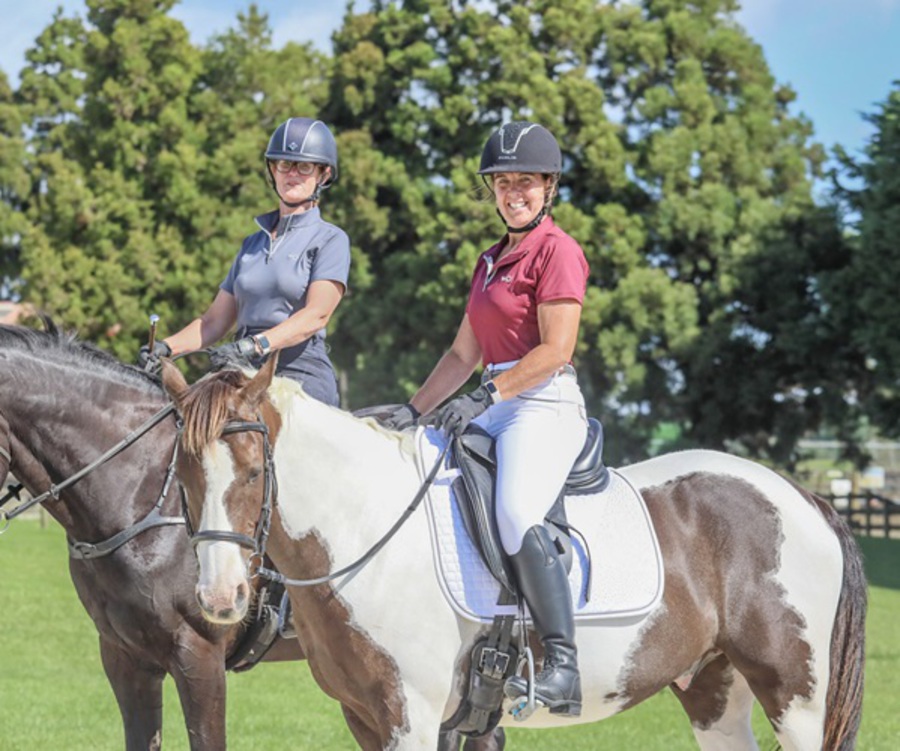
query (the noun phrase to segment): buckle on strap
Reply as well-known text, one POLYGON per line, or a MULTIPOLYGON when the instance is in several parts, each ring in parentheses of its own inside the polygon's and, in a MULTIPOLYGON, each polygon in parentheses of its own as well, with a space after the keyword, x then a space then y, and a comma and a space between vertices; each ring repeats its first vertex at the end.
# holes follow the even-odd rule
POLYGON ((489 677, 499 680, 503 678, 509 665, 510 655, 491 647, 485 647, 481 653, 479 661, 478 670, 489 677))

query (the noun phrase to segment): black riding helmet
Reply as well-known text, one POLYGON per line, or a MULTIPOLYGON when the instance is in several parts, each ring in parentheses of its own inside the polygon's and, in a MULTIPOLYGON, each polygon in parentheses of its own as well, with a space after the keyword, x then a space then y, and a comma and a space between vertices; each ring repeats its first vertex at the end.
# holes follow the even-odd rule
MULTIPOLYGON (((478 173, 492 191, 486 175, 507 172, 536 173, 553 176, 557 180, 562 169, 562 157, 560 148, 554 136, 543 126, 527 121, 515 121, 503 125, 490 136, 484 148, 478 173)), ((537 226, 549 210, 553 193, 551 189, 546 198, 544 206, 537 216, 527 225, 517 228, 507 226, 507 230, 514 233, 527 232, 537 226)))
POLYGON ((267 172, 273 188, 277 191, 269 163, 278 160, 323 164, 331 167, 329 176, 317 185, 312 195, 300 202, 292 203, 285 201, 279 194, 279 198, 288 206, 295 207, 310 201, 318 201, 321 190, 329 187, 338 179, 338 153, 336 141, 329 129, 322 121, 304 117, 289 119, 279 125, 271 136, 265 154, 267 165, 267 172))

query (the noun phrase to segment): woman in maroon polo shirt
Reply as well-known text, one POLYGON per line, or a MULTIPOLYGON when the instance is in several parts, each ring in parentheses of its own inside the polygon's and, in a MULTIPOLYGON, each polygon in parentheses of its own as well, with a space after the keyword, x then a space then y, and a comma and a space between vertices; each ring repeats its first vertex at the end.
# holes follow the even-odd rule
MULTIPOLYGON (((466 382, 480 361, 485 365, 480 387, 447 403, 439 412, 438 423, 452 435, 460 435, 471 421, 496 438, 497 464, 497 519, 501 538, 545 649, 544 667, 535 680, 535 696, 554 713, 574 716, 581 713, 581 691, 574 637, 573 612, 565 568, 542 521, 558 495, 586 437, 587 426, 583 399, 570 361, 576 344, 589 267, 578 243, 555 225, 550 215, 561 169, 561 152, 553 135, 545 127, 529 122, 511 122, 493 133, 484 148, 479 172, 494 195, 498 213, 506 226, 507 234, 480 257, 475 269, 466 311, 454 341, 409 404, 398 407, 386 423, 400 430, 442 403, 466 382)), ((509 678, 505 691, 512 700, 527 694, 527 682, 521 677, 509 678)))

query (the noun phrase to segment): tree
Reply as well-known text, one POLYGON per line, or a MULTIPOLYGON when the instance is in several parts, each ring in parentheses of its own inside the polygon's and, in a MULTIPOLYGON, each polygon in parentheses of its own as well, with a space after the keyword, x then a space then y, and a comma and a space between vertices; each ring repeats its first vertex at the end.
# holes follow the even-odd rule
POLYGON ((271 209, 275 202, 265 183, 262 152, 274 124, 301 109, 314 111, 324 91, 325 70, 320 56, 307 46, 290 44, 280 51, 272 51, 267 19, 254 8, 238 17, 238 27, 214 39, 203 51, 191 45, 185 26, 168 15, 175 0, 89 0, 86 20, 56 16, 31 52, 19 94, 27 120, 37 133, 28 212, 33 228, 23 243, 23 274, 31 300, 85 337, 108 344, 123 359, 130 360, 146 333, 148 312, 160 314, 165 330, 173 331, 206 309, 225 275, 243 236, 253 231, 252 215, 271 209))
POLYGON ((864 116, 876 129, 864 150, 863 158, 855 160, 841 150, 839 154, 843 167, 843 177, 857 188, 838 187, 836 194, 849 207, 851 235, 855 249, 851 264, 835 289, 833 304, 842 321, 849 346, 854 347, 861 365, 856 372, 854 395, 871 423, 887 436, 900 436, 900 342, 897 335, 900 318, 897 305, 896 280, 900 274, 900 255, 897 251, 897 239, 900 235, 900 81, 896 81, 886 98, 873 113, 864 116))
POLYGON ((813 320, 821 310, 815 281, 841 260, 822 250, 808 228, 822 226, 825 241, 837 226, 829 212, 819 212, 811 197, 811 180, 821 170, 822 150, 809 142, 811 124, 787 113, 794 93, 776 85, 759 48, 733 20, 735 1, 650 0, 599 4, 582 0, 470 3, 417 0, 401 3, 376 1, 369 12, 349 15, 336 35, 330 115, 337 121, 364 127, 384 159, 394 160, 391 235, 366 247, 373 285, 359 289, 353 305, 363 312, 342 335, 354 343, 356 374, 368 399, 406 397, 449 343, 461 314, 474 258, 501 232, 490 206, 470 199, 479 191, 473 173, 487 133, 506 119, 530 118, 549 126, 562 144, 567 167, 557 219, 583 246, 593 269, 576 361, 593 411, 611 423, 617 459, 643 454, 654 427, 664 420, 680 424, 685 442, 737 448, 787 458, 800 431, 818 420, 821 410, 803 407, 786 420, 784 402, 802 393, 790 370, 820 345, 814 325, 801 338, 774 323, 801 309, 813 320), (761 298, 754 290, 760 266, 773 257, 784 259, 792 275, 777 299, 761 298))
POLYGON ((12 90, 4 73, 0 70, 0 296, 7 298, 16 294, 21 267, 21 238, 26 229, 26 224, 22 209, 29 188, 25 163, 26 156, 21 114, 15 103, 12 90))

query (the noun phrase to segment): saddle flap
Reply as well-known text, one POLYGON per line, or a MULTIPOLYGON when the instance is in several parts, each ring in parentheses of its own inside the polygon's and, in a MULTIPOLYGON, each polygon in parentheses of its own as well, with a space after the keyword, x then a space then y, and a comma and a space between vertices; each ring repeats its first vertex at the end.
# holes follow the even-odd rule
POLYGON ((513 577, 500 544, 495 512, 495 467, 494 442, 491 436, 474 426, 453 442, 452 457, 461 474, 453 483, 453 488, 460 505, 460 509, 466 529, 491 573, 508 591, 514 592, 513 577))

